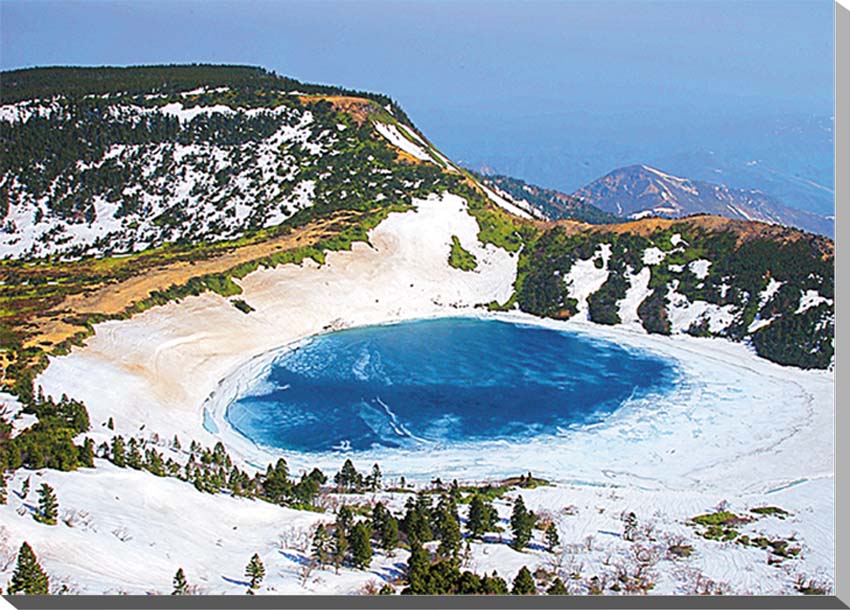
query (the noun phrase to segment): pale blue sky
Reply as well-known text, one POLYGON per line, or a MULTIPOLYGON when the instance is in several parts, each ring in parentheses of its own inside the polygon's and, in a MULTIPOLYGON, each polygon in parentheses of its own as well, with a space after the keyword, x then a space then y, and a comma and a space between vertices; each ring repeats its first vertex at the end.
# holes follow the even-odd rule
MULTIPOLYGON (((217 62, 256 64, 296 78, 385 92, 398 100, 427 135, 450 155, 475 163, 485 163, 563 188, 574 188, 588 177, 648 156, 687 152, 699 141, 712 148, 712 133, 735 141, 739 128, 753 150, 735 151, 744 156, 770 152, 777 145, 753 130, 753 122, 794 117, 830 117, 833 103, 833 10, 831 0, 795 2, 644 2, 184 2, 1 1, 0 65, 5 69, 40 65, 217 62), (549 168, 534 156, 545 148, 549 168)), ((832 172, 830 164, 818 179, 832 172)))

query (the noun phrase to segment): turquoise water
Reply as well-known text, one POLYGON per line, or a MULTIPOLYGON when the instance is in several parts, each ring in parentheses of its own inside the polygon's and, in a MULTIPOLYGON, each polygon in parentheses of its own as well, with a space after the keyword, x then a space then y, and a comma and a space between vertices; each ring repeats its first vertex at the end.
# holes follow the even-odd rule
POLYGON ((379 447, 421 448, 494 439, 520 440, 534 436, 556 434, 570 426, 598 422, 629 398, 638 398, 672 389, 677 374, 673 363, 659 357, 579 334, 493 320, 449 318, 352 329, 319 336, 296 349, 283 353, 251 391, 228 407, 225 417, 237 431, 259 444, 294 451, 364 450, 379 447))

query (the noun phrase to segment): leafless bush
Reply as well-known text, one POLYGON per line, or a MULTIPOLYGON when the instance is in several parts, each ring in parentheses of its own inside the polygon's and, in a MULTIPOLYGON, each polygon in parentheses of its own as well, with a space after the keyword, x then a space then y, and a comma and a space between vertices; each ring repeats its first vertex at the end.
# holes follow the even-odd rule
POLYGON ((305 588, 316 566, 316 561, 312 558, 300 567, 298 571, 298 577, 299 583, 302 588, 305 588))
POLYGON ((375 596, 379 594, 382 586, 377 580, 372 579, 367 582, 356 592, 360 595, 368 595, 375 596))
POLYGON ((305 553, 310 546, 312 540, 313 528, 297 527, 291 527, 285 529, 279 534, 278 545, 280 549, 286 550, 290 549, 305 553))
POLYGON ((77 583, 72 581, 67 577, 60 578, 62 579, 51 578, 49 589, 51 595, 78 595, 81 593, 81 589, 77 583))
POLYGON ((17 554, 17 550, 9 543, 9 531, 4 527, 0 527, 0 572, 5 572, 9 570, 16 560, 17 554))
POLYGON ((805 595, 831 595, 833 588, 828 579, 822 578, 809 578, 804 574, 800 573, 795 578, 794 586, 797 591, 805 595))
POLYGON ((126 542, 133 539, 126 527, 122 526, 111 531, 111 533, 117 537, 117 538, 123 542, 126 542))
POLYGON ((727 583, 715 581, 709 578, 700 570, 696 568, 683 568, 675 572, 674 576, 680 583, 682 591, 685 595, 727 595, 731 592, 731 588, 727 583))
POLYGON ((81 526, 86 529, 91 523, 91 514, 87 511, 70 509, 62 510, 61 520, 69 527, 74 527, 81 526))

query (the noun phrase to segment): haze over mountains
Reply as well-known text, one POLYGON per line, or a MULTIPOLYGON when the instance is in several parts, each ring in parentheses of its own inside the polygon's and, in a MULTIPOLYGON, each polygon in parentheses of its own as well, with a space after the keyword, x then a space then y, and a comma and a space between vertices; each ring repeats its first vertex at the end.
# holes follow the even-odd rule
POLYGON ((634 165, 615 170, 573 193, 573 197, 616 215, 633 219, 652 215, 678 218, 698 213, 714 214, 735 219, 754 220, 795 227, 832 237, 834 233, 833 219, 815 213, 790 207, 760 191, 730 188, 725 185, 695 180, 674 176, 647 165, 634 165))
POLYGON ((518 200, 523 200, 550 219, 570 219, 593 223, 613 222, 650 217, 680 218, 696 214, 712 214, 734 219, 758 221, 798 228, 829 237, 834 236, 834 221, 832 217, 789 206, 760 190, 732 188, 726 185, 675 176, 648 165, 633 165, 614 170, 570 194, 526 183, 522 180, 500 175, 489 175, 484 178, 487 183, 518 200))

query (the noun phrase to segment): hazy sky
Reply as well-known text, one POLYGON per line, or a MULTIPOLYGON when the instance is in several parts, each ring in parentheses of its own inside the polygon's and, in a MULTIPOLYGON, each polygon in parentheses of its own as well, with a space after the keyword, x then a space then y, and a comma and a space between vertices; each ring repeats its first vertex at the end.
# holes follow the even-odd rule
MULTIPOLYGON (((514 144, 527 158, 538 139, 542 148, 569 138, 585 146, 601 138, 616 138, 619 146, 671 137, 679 127, 702 123, 710 135, 721 124, 748 122, 750 118, 786 114, 831 115, 833 106, 833 7, 831 0, 796 2, 655 2, 641 1, 619 2, 176 2, 20 1, 0 0, 2 36, 0 64, 5 69, 39 65, 216 62, 255 64, 307 81, 330 83, 385 92, 398 100, 421 129, 450 155, 479 162, 492 158, 509 166, 514 144)), ((612 151, 598 165, 626 162, 629 153, 612 151)))

